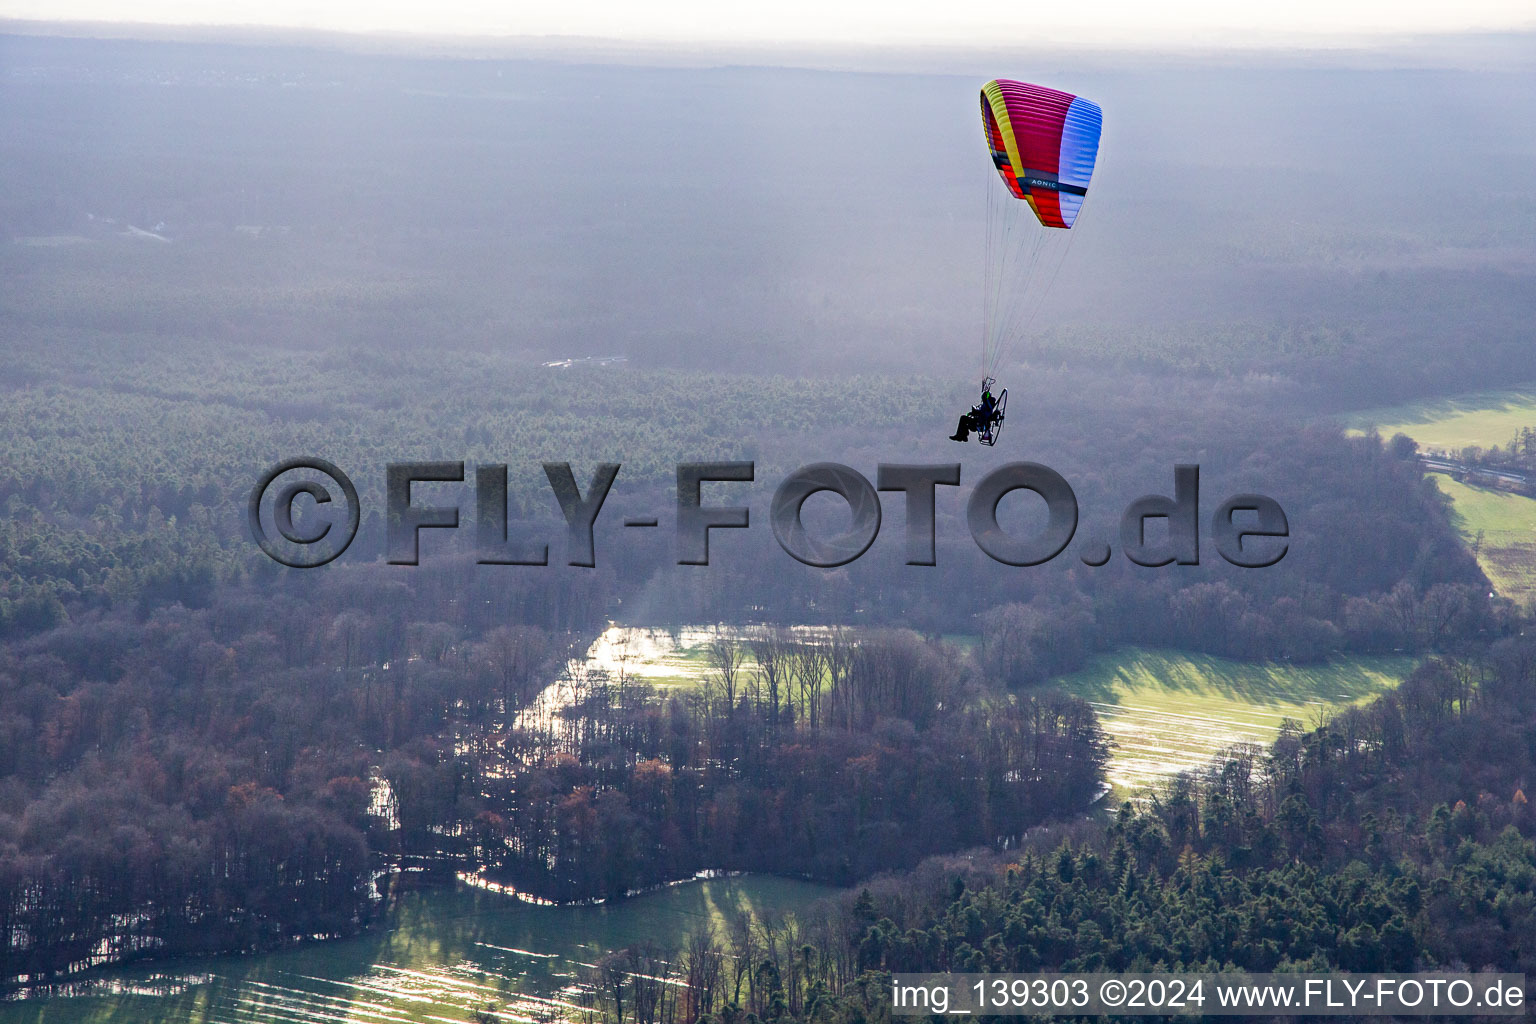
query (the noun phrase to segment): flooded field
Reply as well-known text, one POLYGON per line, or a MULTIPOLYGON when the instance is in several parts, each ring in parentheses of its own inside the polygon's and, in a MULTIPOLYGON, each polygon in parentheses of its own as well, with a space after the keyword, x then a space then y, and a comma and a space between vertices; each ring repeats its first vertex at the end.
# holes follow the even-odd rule
MULTIPOLYGON (((638 683, 664 688, 701 686, 711 672, 710 645, 720 639, 735 641, 740 647, 737 671, 745 676, 758 670, 750 643, 769 627, 710 625, 667 628, 636 627, 613 624, 592 643, 584 658, 574 660, 517 715, 513 723, 517 729, 557 736, 570 733, 574 725, 561 717, 562 710, 582 703, 599 682, 611 686, 638 683)), ((776 633, 802 640, 828 638, 835 627, 810 626, 772 627, 776 633)))
POLYGON ((836 889, 762 875, 685 882, 608 906, 534 906, 510 897, 465 888, 405 893, 386 926, 354 939, 320 943, 264 955, 190 960, 106 972, 75 988, 80 994, 0 1002, 0 1024, 70 1024, 178 1022, 193 1024, 387 1022, 474 1022, 477 1012, 491 1009, 501 1021, 548 1021, 572 1018, 580 1006, 579 974, 607 953, 648 939, 669 947, 710 920, 719 931, 737 914, 767 915, 803 911, 836 889))
MULTIPOLYGON (((692 626, 664 629, 612 625, 591 644, 584 658, 575 659, 531 701, 519 711, 513 721, 514 729, 545 736, 549 742, 572 747, 580 724, 562 715, 565 710, 585 702, 599 683, 616 687, 632 682, 661 687, 688 687, 702 684, 709 669, 708 646, 716 637, 745 638, 747 631, 738 627, 692 626)), ((747 650, 741 668, 748 672, 756 666, 747 650)))
POLYGON ((630 679, 659 686, 692 686, 702 682, 710 669, 710 644, 722 638, 738 642, 742 647, 742 670, 748 673, 757 669, 750 642, 769 633, 804 642, 828 639, 838 631, 837 627, 800 625, 790 626, 683 626, 670 629, 615 625, 610 626, 591 646, 581 667, 587 673, 605 673, 610 680, 630 679))
MULTIPOLYGON (((688 686, 700 683, 708 669, 708 645, 719 636, 741 641, 751 635, 750 628, 723 626, 686 626, 670 630, 612 625, 593 644, 586 654, 585 669, 590 672, 605 672, 611 680, 630 679, 660 686, 688 686)), ((746 666, 754 665, 748 650, 746 666)))

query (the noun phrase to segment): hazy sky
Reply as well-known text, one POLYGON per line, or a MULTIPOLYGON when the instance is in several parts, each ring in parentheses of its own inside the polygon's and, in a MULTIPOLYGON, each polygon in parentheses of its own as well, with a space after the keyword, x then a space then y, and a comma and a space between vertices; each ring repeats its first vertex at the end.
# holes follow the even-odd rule
POLYGON ((258 25, 359 32, 401 32, 440 35, 567 35, 653 42, 848 44, 922 44, 1025 46, 1054 43, 1125 44, 1298 42, 1321 35, 1349 36, 1536 27, 1536 0, 1158 0, 1081 0, 1041 5, 1009 0, 775 0, 766 4, 737 0, 315 0, 0 0, 0 17, 203 25, 258 25))

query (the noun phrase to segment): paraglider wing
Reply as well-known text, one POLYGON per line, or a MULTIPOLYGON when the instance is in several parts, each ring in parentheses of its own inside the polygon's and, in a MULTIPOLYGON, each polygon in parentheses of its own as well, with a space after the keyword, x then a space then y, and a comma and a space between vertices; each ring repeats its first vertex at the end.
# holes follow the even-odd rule
POLYGON ((1012 196, 1028 202, 1042 226, 1069 229, 1075 221, 1095 168, 1102 125, 1102 112, 1097 104, 1069 93, 1010 80, 992 80, 981 89, 981 104, 984 126, 994 164, 1012 196))
POLYGON ((1010 345, 1027 335, 1078 232, 1066 230, 1077 224, 1097 164, 1102 128, 1102 111, 1096 103, 1071 93, 1012 80, 996 79, 982 86, 980 97, 984 134, 994 168, 1006 188, 1001 189, 983 164, 977 167, 986 179, 987 217, 982 376, 993 376, 1010 345))

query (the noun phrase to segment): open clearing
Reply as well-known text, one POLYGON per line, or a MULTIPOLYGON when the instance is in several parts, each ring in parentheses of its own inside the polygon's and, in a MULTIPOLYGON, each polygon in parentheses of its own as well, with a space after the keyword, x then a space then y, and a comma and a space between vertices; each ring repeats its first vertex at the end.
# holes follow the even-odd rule
MULTIPOLYGON (((611 625, 588 649, 585 665, 588 672, 604 672, 613 680, 628 679, 659 686, 693 686, 701 682, 709 668, 708 645, 717 635, 739 640, 745 639, 746 631, 738 628, 706 626, 688 626, 670 630, 611 625)), ((746 648, 743 670, 755 669, 755 661, 746 648)))
POLYGON ((1419 442, 1421 450, 1454 451, 1470 446, 1505 446, 1520 427, 1536 427, 1536 384, 1505 390, 1484 392, 1370 410, 1350 415, 1346 422, 1352 430, 1361 431, 1374 426, 1385 439, 1402 432, 1419 442))
MULTIPOLYGON (((1384 438, 1404 432, 1418 441, 1421 450, 1454 454, 1465 447, 1507 446, 1518 429, 1536 426, 1536 384, 1501 391, 1483 392, 1368 411, 1349 416, 1348 423, 1356 432, 1374 426, 1384 438)), ((1497 592, 1520 603, 1536 602, 1536 501, 1517 494, 1459 483, 1444 473, 1431 474, 1441 490, 1453 499, 1455 523, 1497 592)))
POLYGON ((1458 482, 1446 474, 1431 474, 1439 488, 1454 500, 1453 521, 1466 541, 1473 549, 1481 567, 1499 593, 1521 603, 1536 602, 1536 500, 1496 489, 1480 487, 1458 482))
POLYGON ((1091 702, 1114 745, 1108 770, 1109 781, 1123 796, 1184 771, 1199 768, 1226 749, 1241 743, 1269 744, 1287 717, 1309 728, 1335 708, 1365 702, 1398 685, 1418 663, 1414 657, 1340 658, 1323 665, 1304 666, 1281 663, 1246 663, 1205 655, 1132 648, 1096 657, 1084 670, 1054 680, 1051 684, 1091 702))

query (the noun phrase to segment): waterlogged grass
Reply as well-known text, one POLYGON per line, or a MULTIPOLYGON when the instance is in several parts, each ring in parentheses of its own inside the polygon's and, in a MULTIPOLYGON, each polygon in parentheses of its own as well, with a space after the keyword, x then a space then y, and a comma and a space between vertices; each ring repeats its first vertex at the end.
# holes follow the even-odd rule
POLYGON ((1453 521, 1464 539, 1474 550, 1479 563, 1498 593, 1522 603, 1536 602, 1536 500, 1497 489, 1474 486, 1459 482, 1444 474, 1431 474, 1437 486, 1453 500, 1453 521))
POLYGON ((1274 739, 1284 719, 1293 719, 1310 728, 1336 708, 1367 701, 1396 686, 1413 670, 1417 660, 1409 657, 1342 658, 1320 666, 1238 662, 1212 656, 1164 651, 1129 649, 1097 657, 1083 670, 1054 680, 1053 685, 1091 702, 1114 745, 1108 769, 1109 781, 1120 795, 1127 795, 1184 771, 1201 767, 1224 750, 1241 743, 1267 744, 1274 739))
MULTIPOLYGON (((643 628, 614 625, 602 634, 588 650, 585 665, 588 672, 604 672, 614 681, 622 678, 659 686, 695 686, 702 682, 710 670, 709 645, 720 634, 738 640, 744 639, 745 631, 729 627, 688 626, 672 630, 643 628)), ((743 645, 743 672, 756 668, 749 649, 743 645)))
POLYGON ((1411 436, 1426 450, 1454 451, 1470 446, 1488 448, 1494 445, 1505 446, 1519 428, 1536 426, 1536 384, 1511 389, 1476 393, 1365 411, 1348 417, 1348 426, 1358 432, 1374 426, 1385 439, 1401 432, 1411 436))
MULTIPOLYGON (((757 631, 750 627, 730 626, 687 626, 670 629, 612 625, 589 648, 584 664, 587 673, 604 672, 611 680, 626 679, 663 687, 699 686, 715 669, 710 656, 710 644, 721 636, 736 641, 742 659, 737 671, 743 679, 759 670, 749 642, 757 631)), ((815 626, 790 626, 785 630, 796 639, 808 640, 826 636, 830 628, 815 626)))
POLYGON ((387 927, 358 938, 310 945, 271 954, 183 961, 103 973, 91 982, 86 994, 0 1003, 0 1024, 141 1024, 170 1021, 200 1024, 259 1022, 468 1022, 488 1006, 503 1021, 578 1019, 579 973, 607 953, 649 940, 669 949, 709 921, 721 933, 735 916, 800 912, 836 890, 808 883, 759 875, 683 883, 611 905, 563 907, 533 906, 509 897, 468 889, 406 893, 400 898, 387 927))

